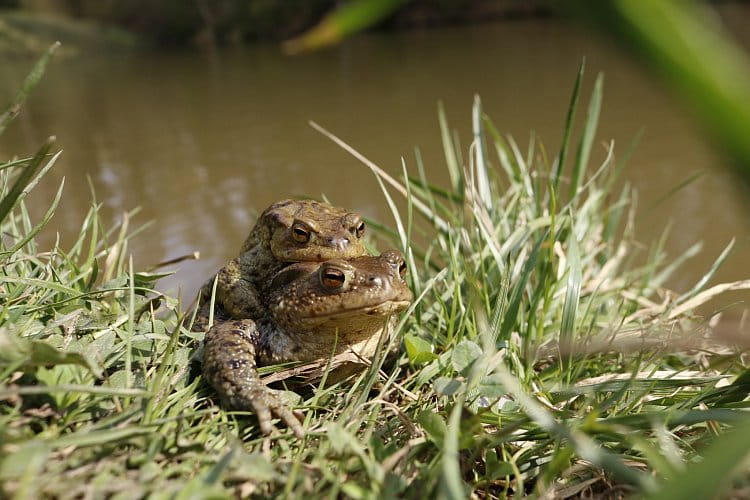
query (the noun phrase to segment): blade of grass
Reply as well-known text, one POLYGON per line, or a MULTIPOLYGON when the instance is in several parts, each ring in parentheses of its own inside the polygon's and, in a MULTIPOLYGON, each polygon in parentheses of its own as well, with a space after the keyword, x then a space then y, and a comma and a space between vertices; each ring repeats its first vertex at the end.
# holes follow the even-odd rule
POLYGON ((44 55, 40 58, 24 81, 21 89, 8 109, 0 115, 0 136, 4 132, 10 122, 17 116, 20 111, 21 107, 28 97, 30 93, 40 80, 44 73, 49 61, 60 45, 60 42, 54 42, 48 49, 44 55))
POLYGON ((22 165, 28 163, 32 158, 33 157, 28 157, 26 158, 25 158, 14 160, 1 164, 0 165, 0 171, 10 168, 22 165))
POLYGON ((721 253, 709 270, 696 284, 691 290, 676 299, 675 304, 683 303, 696 295, 701 291, 715 274, 728 257, 735 243, 735 239, 733 238, 721 253))
MULTIPOLYGON (((338 137, 313 121, 308 123, 316 130, 337 144, 373 171, 377 176, 381 177, 406 198, 407 194, 406 190, 402 185, 386 172, 338 137)), ((444 220, 430 210, 430 209, 425 203, 418 199, 413 197, 412 199, 415 207, 427 218, 443 231, 448 231, 450 227, 444 220)))
POLYGON ((511 331, 516 324, 519 309, 526 285, 533 270, 536 264, 540 249, 547 236, 546 230, 543 235, 538 238, 522 270, 522 272, 513 288, 506 312, 500 330, 499 335, 497 340, 503 341, 508 339, 511 331))
POLYGON ((575 334, 575 327, 576 317, 580 295, 582 277, 581 262, 579 255, 578 245, 574 233, 570 238, 567 258, 568 270, 568 277, 565 298, 563 305, 560 332, 560 345, 562 353, 566 353, 561 355, 562 367, 563 372, 570 375, 570 367, 571 355, 567 353, 571 353, 575 334))
POLYGON ((466 492, 464 491, 459 462, 459 438, 462 408, 463 398, 459 398, 453 408, 451 412, 443 444, 441 464, 442 475, 441 479, 441 497, 452 500, 457 500, 466 498, 466 492))
POLYGON ((651 210, 655 209, 661 205, 675 194, 700 178, 706 174, 707 170, 698 170, 690 175, 685 179, 670 189, 649 205, 647 209, 651 210))
POLYGON ((597 128, 601 105, 603 90, 603 74, 599 73, 596 79, 590 100, 583 132, 578 148, 568 196, 572 198, 577 194, 579 186, 584 174, 586 166, 588 163, 593 143, 597 128))
POLYGON ((676 318, 685 313, 694 309, 717 296, 728 291, 739 290, 746 290, 750 289, 750 280, 743 280, 734 282, 716 285, 704 291, 699 293, 692 298, 682 303, 676 307, 669 313, 668 318, 672 319, 676 318))
POLYGON ((585 58, 581 61, 568 108, 560 151, 557 160, 556 168, 553 174, 552 188, 556 193, 558 190, 560 178, 564 170, 571 134, 579 97, 581 84, 585 69, 585 58))
POLYGON ((475 159, 476 181, 479 194, 485 208, 492 210, 492 194, 490 188, 490 181, 486 162, 487 160, 485 140, 482 125, 482 112, 481 101, 478 95, 474 95, 474 104, 472 110, 472 116, 473 132, 475 148, 475 159))
POLYGON ((568 441, 580 457, 593 463, 601 466, 615 474, 624 481, 637 486, 644 491, 652 491, 655 487, 652 478, 624 464, 620 458, 606 450, 584 434, 563 424, 558 423, 550 413, 538 402, 524 391, 518 380, 514 377, 503 367, 500 367, 496 374, 504 386, 519 404, 527 415, 546 431, 568 441))
POLYGON ((731 478, 738 473, 738 469, 750 456, 750 419, 745 419, 732 430, 718 437, 703 454, 703 460, 697 463, 690 464, 646 498, 654 500, 681 500, 687 498, 719 498, 724 491, 731 485, 731 478))
POLYGON ((63 179, 51 204, 41 221, 37 224, 19 241, 7 251, 0 252, 0 258, 6 257, 14 254, 22 248, 28 243, 33 240, 36 235, 45 227, 54 214, 61 198, 64 186, 64 179, 63 179))
POLYGON ((18 177, 8 192, 0 202, 0 225, 5 220, 26 188, 33 180, 37 171, 41 165, 55 139, 54 137, 50 137, 34 156, 18 177))
POLYGON ((462 192, 462 170, 459 165, 447 121, 445 110, 442 101, 438 101, 438 116, 441 133, 442 143, 448 171, 453 192, 458 193, 462 192))
POLYGON ((321 22, 301 35, 284 43, 282 47, 286 53, 291 54, 318 49, 338 42, 344 38, 360 31, 382 20, 409 0, 356 0, 342 5, 324 18, 321 22))

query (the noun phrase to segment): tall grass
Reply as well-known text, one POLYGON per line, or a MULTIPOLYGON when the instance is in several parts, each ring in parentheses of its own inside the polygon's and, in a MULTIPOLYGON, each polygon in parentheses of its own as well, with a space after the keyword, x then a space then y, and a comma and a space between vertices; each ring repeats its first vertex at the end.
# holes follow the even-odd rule
POLYGON ((749 287, 748 281, 704 289, 724 256, 691 291, 678 296, 662 287, 681 259, 668 260, 657 242, 643 265, 635 258, 642 247, 633 239, 634 214, 630 187, 615 191, 619 167, 610 142, 604 162, 590 166, 603 85, 598 77, 580 133, 572 131, 582 70, 564 127, 562 151, 550 159, 535 140, 523 151, 512 138, 502 136, 475 100, 472 144, 462 152, 441 109, 439 116, 451 186, 432 186, 419 157, 405 164, 397 180, 320 126, 315 126, 367 164, 377 176, 396 221, 396 230, 381 229, 380 236, 405 249, 416 299, 389 343, 398 348, 396 357, 380 356, 355 379, 290 398, 305 414, 306 438, 298 441, 286 428, 262 437, 252 415, 221 410, 197 370, 202 334, 191 332, 183 303, 152 290, 158 274, 134 272, 128 252, 132 214, 125 214, 119 227, 104 228, 94 201, 72 248, 38 249, 34 236, 50 219, 60 195, 52 202, 48 216, 34 224, 15 185, 25 193, 56 160, 43 149, 35 157, 0 164, 0 205, 10 207, 2 218, 0 259, 0 491, 8 497, 136 497, 173 498, 266 495, 348 497, 505 496, 571 497, 591 493, 615 496, 634 493, 677 498, 686 491, 714 496, 722 485, 747 488, 746 474, 725 482, 748 454, 747 375, 741 337, 718 337, 691 310, 725 288, 749 287), (405 204, 391 198, 390 192, 405 196, 405 204))

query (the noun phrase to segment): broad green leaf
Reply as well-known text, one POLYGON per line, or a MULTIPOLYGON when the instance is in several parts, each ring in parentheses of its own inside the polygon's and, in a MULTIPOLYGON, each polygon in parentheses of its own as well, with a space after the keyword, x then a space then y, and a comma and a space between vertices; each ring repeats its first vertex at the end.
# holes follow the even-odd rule
POLYGON ((440 443, 444 440, 447 428, 445 421, 439 414, 430 410, 423 410, 418 415, 416 420, 418 424, 420 424, 430 438, 437 443, 440 443))
POLYGON ((498 460, 497 455, 494 449, 488 449, 486 452, 486 471, 485 475, 486 479, 490 481, 505 476, 509 476, 515 473, 513 467, 510 463, 498 460))
POLYGON ((451 362, 453 367, 457 372, 462 373, 473 364, 474 361, 482 355, 482 350, 480 346, 471 340, 462 340, 454 349, 451 358, 451 362))
POLYGON ((260 452, 250 453, 242 452, 234 461, 236 469, 235 473, 241 474, 250 479, 257 481, 271 481, 278 478, 278 474, 272 464, 260 452))
POLYGON ((460 390, 463 386, 462 382, 456 379, 447 377, 440 377, 436 379, 433 385, 436 393, 446 396, 450 396, 454 394, 460 390))
POLYGON ((406 334, 404 337, 404 342, 408 357, 411 362, 418 365, 427 363, 437 358, 437 355, 433 353, 433 347, 431 343, 421 338, 411 334, 406 334))
POLYGON ((364 453, 363 448, 363 444, 356 439, 350 432, 341 425, 335 422, 331 422, 327 424, 327 434, 332 447, 337 453, 343 453, 347 451, 359 454, 364 453))
POLYGON ((153 288, 159 280, 174 274, 174 271, 169 271, 167 272, 138 272, 134 273, 134 286, 137 288, 153 288))
POLYGON ((500 398, 507 394, 507 391, 502 382, 501 377, 496 374, 491 374, 481 379, 477 387, 480 394, 492 400, 500 398))
POLYGON ((101 377, 102 372, 100 367, 88 356, 79 352, 68 352, 60 350, 43 341, 13 337, 7 331, 0 329, 0 365, 16 365, 27 368, 38 366, 72 364, 82 366, 90 370, 97 378, 101 377))

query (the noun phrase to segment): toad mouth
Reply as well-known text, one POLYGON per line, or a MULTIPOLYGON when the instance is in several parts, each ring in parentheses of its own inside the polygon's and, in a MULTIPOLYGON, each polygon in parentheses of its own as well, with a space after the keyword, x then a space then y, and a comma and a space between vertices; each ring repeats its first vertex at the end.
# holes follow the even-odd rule
POLYGON ((365 315, 396 313, 408 307, 411 302, 410 300, 391 300, 370 306, 346 308, 341 309, 327 313, 310 316, 309 319, 314 319, 335 318, 341 316, 348 316, 352 313, 361 313, 365 315))

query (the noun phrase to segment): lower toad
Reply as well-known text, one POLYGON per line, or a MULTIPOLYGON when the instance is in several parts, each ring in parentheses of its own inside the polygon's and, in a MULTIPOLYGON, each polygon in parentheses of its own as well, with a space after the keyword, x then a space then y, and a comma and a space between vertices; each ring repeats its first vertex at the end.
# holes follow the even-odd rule
POLYGON ((252 410, 256 413, 262 432, 271 432, 271 413, 280 417, 300 438, 304 430, 297 418, 259 378, 257 367, 293 361, 310 361, 327 358, 349 351, 369 360, 374 354, 382 334, 389 335, 395 326, 397 313, 405 309, 413 298, 405 280, 406 266, 403 256, 398 251, 388 251, 378 256, 364 256, 346 260, 336 259, 320 263, 300 262, 284 268, 272 280, 265 301, 266 313, 257 320, 246 319, 219 321, 206 334, 203 367, 204 376, 219 394, 224 404, 233 409, 252 410))

